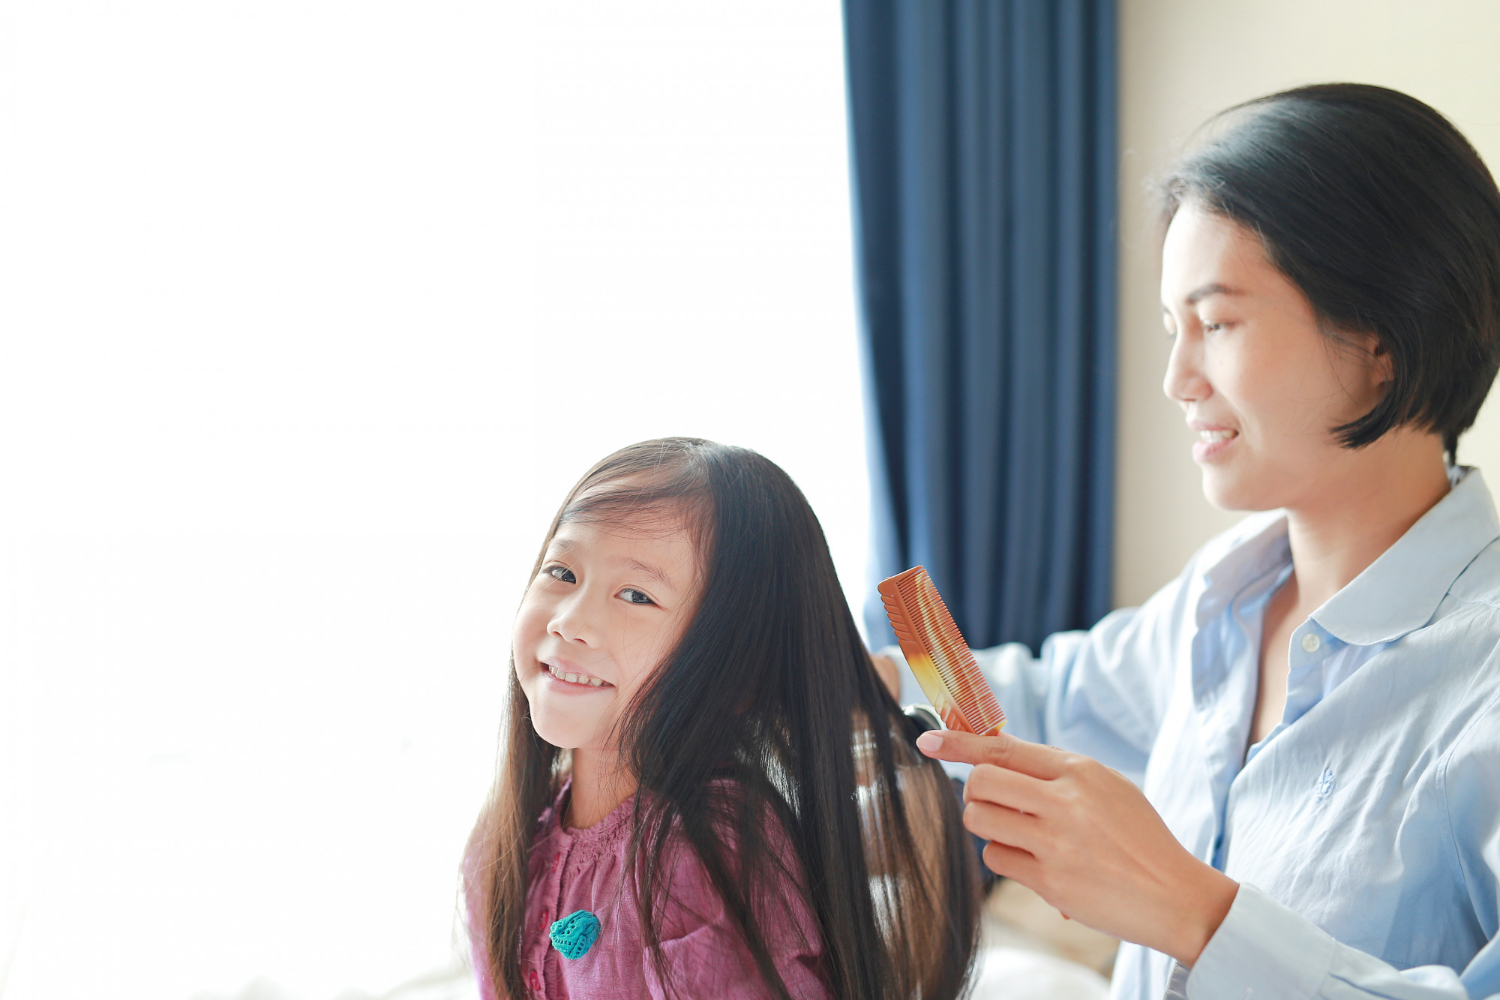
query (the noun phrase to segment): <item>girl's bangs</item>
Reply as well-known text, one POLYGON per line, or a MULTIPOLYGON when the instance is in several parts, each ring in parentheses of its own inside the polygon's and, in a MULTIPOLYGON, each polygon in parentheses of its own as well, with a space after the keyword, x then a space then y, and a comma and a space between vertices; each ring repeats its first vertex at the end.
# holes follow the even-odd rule
POLYGON ((559 513, 558 523, 583 523, 616 527, 633 533, 652 534, 667 533, 687 528, 701 547, 712 535, 713 503, 707 478, 688 466, 679 469, 630 472, 620 476, 583 483, 559 513))

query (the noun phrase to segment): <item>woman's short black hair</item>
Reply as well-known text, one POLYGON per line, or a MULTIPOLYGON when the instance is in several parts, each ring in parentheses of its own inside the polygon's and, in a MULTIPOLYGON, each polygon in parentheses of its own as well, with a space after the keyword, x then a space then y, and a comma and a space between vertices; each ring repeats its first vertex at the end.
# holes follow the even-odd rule
POLYGON ((1472 425, 1500 365, 1500 190, 1475 149, 1445 117, 1419 100, 1393 90, 1364 84, 1334 83, 1287 90, 1229 109, 1211 122, 1218 134, 1177 161, 1160 186, 1167 219, 1188 201, 1247 226, 1261 237, 1269 259, 1305 293, 1329 335, 1372 333, 1389 354, 1394 375, 1383 399, 1361 418, 1333 429, 1347 448, 1366 446, 1394 427, 1409 424, 1439 433, 1451 457, 1459 435, 1472 425))

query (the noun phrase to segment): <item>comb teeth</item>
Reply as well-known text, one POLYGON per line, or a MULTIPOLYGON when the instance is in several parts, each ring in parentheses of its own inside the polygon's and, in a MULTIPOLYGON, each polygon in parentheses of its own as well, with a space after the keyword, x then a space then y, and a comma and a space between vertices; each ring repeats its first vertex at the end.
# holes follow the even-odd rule
POLYGON ((1004 712, 985 681, 970 650, 925 569, 920 565, 882 582, 878 588, 899 643, 917 680, 948 728, 985 735, 999 732, 1005 724, 1004 712))

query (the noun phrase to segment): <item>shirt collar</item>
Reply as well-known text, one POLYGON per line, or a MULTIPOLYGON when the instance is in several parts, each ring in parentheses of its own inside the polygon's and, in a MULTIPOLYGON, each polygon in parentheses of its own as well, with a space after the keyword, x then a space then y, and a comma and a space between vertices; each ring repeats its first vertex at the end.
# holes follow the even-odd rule
POLYGON ((1290 562, 1287 521, 1284 512, 1276 510, 1251 515, 1210 545, 1221 551, 1206 551, 1202 576, 1203 589, 1196 609, 1199 628, 1221 614, 1249 583, 1290 562))
POLYGON ((1391 641, 1428 623, 1462 570, 1487 546, 1500 535, 1500 523, 1490 494, 1478 469, 1461 467, 1451 470, 1453 488, 1386 551, 1310 617, 1329 633, 1348 644, 1369 645, 1391 641))

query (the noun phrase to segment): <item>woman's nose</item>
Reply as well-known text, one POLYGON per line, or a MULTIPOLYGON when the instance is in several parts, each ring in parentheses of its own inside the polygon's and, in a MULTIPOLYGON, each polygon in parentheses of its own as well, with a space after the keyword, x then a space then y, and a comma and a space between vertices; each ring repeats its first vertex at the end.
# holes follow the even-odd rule
POLYGON ((1163 391, 1168 398, 1182 404, 1200 402, 1211 394, 1211 388, 1201 371, 1201 344, 1196 337, 1180 334, 1174 338, 1163 381, 1163 391))

